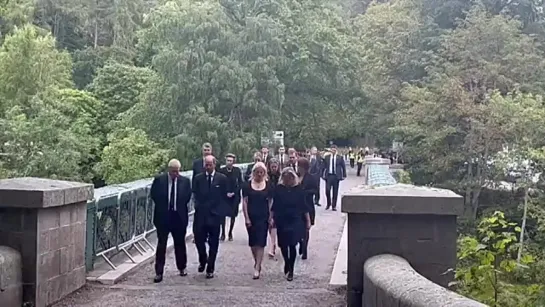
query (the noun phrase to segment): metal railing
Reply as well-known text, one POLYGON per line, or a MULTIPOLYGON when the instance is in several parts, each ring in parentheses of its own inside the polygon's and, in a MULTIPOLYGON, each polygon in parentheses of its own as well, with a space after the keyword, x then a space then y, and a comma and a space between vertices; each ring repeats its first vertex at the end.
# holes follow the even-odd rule
MULTIPOLYGON (((124 184, 114 185, 101 188, 95 190, 95 198, 88 202, 87 210, 86 259, 86 265, 87 271, 92 270, 96 259, 101 257, 113 269, 117 269, 111 258, 120 253, 124 253, 131 261, 136 262, 128 249, 133 248, 142 255, 149 251, 154 251, 155 247, 148 241, 148 236, 155 231, 153 220, 154 204, 149 195, 153 177, 124 184)), ((190 216, 188 230, 192 228, 192 218, 194 211, 193 198, 190 202, 190 216)), ((192 171, 181 172, 181 175, 192 180, 192 171)), ((236 164, 244 174, 249 164, 236 164)))

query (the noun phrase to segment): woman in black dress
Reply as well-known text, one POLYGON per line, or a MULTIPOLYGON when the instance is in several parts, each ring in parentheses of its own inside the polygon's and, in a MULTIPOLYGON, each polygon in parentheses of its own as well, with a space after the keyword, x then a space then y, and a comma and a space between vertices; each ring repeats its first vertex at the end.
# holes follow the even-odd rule
POLYGON ((266 180, 267 174, 266 165, 262 162, 257 162, 253 167, 250 179, 245 185, 243 189, 243 210, 249 238, 249 242, 254 260, 254 273, 253 278, 257 280, 260 276, 262 262, 267 239, 267 235, 269 224, 272 199, 272 191, 266 180))
MULTIPOLYGON (((270 185, 273 190, 277 185, 280 178, 280 163, 274 158, 270 160, 269 165, 268 181, 270 185)), ((268 254, 271 259, 273 259, 276 257, 277 237, 277 233, 276 228, 273 223, 269 228, 269 234, 270 246, 271 248, 268 254)))
POLYGON ((300 243, 304 236, 305 230, 311 228, 310 218, 307 207, 305 203, 305 192, 299 183, 299 179, 292 167, 283 168, 279 183, 274 192, 272 211, 273 218, 272 222, 277 226, 278 242, 285 262, 284 267, 284 272, 288 281, 293 280, 294 269, 294 265, 297 254, 296 246, 300 243), (305 215, 305 221, 301 218, 305 215))
MULTIPOLYGON (((305 202, 310 220, 310 224, 313 226, 315 222, 315 217, 314 196, 318 191, 318 184, 315 177, 309 174, 310 164, 309 160, 305 158, 300 158, 298 161, 298 166, 300 182, 305 194, 305 202)), ((299 252, 303 260, 307 259, 308 255, 308 246, 310 235, 310 228, 306 228, 304 236, 301 242, 299 252)), ((306 222, 306 213, 301 216, 304 222, 306 222)))

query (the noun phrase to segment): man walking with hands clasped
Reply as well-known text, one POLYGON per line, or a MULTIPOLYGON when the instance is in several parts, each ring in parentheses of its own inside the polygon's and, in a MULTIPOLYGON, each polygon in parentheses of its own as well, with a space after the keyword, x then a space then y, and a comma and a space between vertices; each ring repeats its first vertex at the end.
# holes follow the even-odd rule
POLYGON ((196 176, 193 183, 193 191, 195 198, 195 212, 193 226, 193 231, 195 240, 195 244, 198 252, 199 263, 198 272, 204 272, 206 269, 206 278, 214 278, 215 264, 219 246, 220 227, 227 214, 228 202, 228 181, 226 176, 220 172, 216 172, 216 160, 214 156, 209 155, 204 158, 204 167, 205 171, 196 176), (206 248, 206 241, 208 237, 209 249, 208 254, 206 248))
POLYGON ((157 176, 153 181, 150 193, 151 198, 155 204, 153 221, 156 228, 158 241, 157 243, 155 269, 156 275, 153 282, 160 283, 163 279, 163 274, 165 263, 166 248, 169 234, 173 236, 176 262, 177 267, 181 276, 187 276, 186 267, 187 263, 186 244, 185 240, 188 222, 188 206, 191 196, 191 191, 190 180, 180 175, 181 163, 177 160, 173 159, 168 164, 168 172, 157 176))

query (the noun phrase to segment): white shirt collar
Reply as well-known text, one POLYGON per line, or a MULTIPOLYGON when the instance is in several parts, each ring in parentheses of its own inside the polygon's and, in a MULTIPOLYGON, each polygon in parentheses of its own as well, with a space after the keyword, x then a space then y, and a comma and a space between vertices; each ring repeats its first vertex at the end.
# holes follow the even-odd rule
POLYGON ((210 174, 206 173, 207 177, 209 176, 214 177, 215 175, 215 170, 210 174))

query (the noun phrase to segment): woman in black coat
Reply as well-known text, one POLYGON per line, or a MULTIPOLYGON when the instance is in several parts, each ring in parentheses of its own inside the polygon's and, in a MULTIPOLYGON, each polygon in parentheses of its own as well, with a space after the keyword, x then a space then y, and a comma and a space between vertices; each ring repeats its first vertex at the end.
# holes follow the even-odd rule
MULTIPOLYGON (((315 176, 310 175, 308 172, 310 168, 310 164, 308 159, 304 158, 300 158, 298 161, 298 167, 300 183, 303 189, 305 196, 305 202, 310 220, 310 224, 313 226, 315 222, 315 215, 314 196, 318 191, 318 184, 315 176)), ((303 260, 307 259, 308 255, 308 246, 310 235, 310 228, 306 228, 305 231, 304 236, 301 242, 299 252, 303 260)), ((301 216, 304 222, 306 222, 306 213, 301 216)))
POLYGON ((305 229, 310 229, 311 225, 310 216, 305 201, 305 192, 299 182, 299 179, 293 168, 287 167, 282 170, 281 176, 278 185, 274 191, 273 202, 271 210, 273 218, 271 222, 276 226, 278 238, 278 244, 281 250, 284 260, 284 273, 288 281, 293 281, 295 259, 297 255, 296 247, 305 236, 305 229), (301 219, 304 214, 305 220, 301 219))

